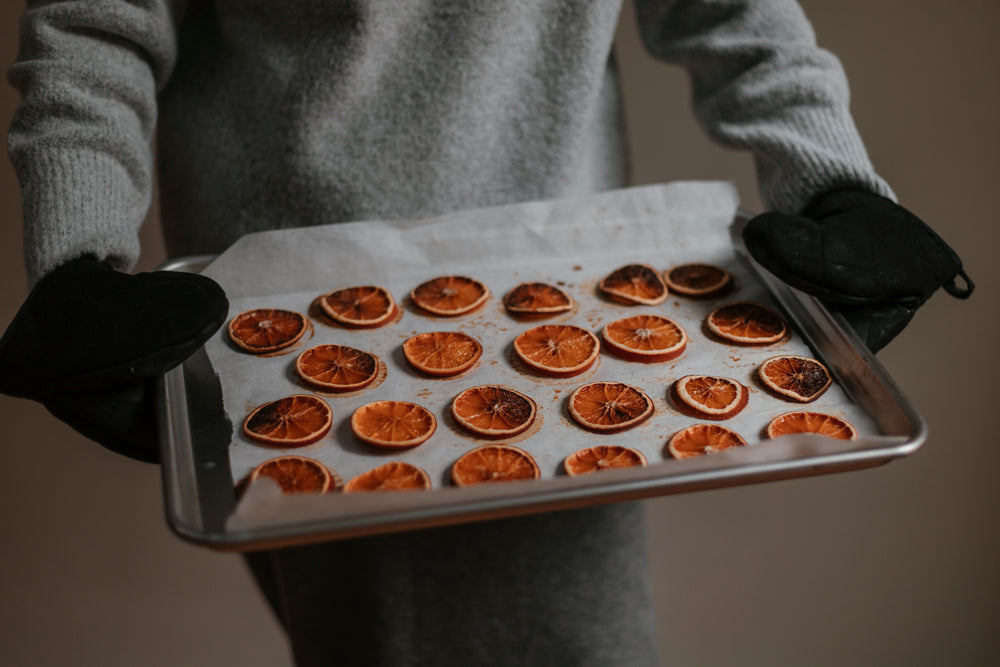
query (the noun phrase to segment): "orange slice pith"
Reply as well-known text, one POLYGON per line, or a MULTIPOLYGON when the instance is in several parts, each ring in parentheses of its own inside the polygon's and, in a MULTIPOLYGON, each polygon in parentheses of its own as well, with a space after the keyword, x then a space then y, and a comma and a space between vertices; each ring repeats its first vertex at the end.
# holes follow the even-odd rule
POLYGON ((792 355, 782 355, 765 360, 758 369, 758 376, 766 388, 780 397, 804 403, 813 401, 825 392, 832 383, 832 379, 826 367, 816 359, 792 355))
POLYGON ((800 411, 786 413, 778 416, 771 420, 766 428, 766 434, 768 438, 775 438, 781 435, 796 433, 810 433, 843 440, 853 440, 857 438, 857 431, 850 423, 843 419, 835 416, 816 412, 800 411))
POLYGON ((749 393, 746 387, 740 383, 729 378, 698 375, 689 375, 678 379, 672 386, 671 394, 679 408, 683 411, 694 416, 715 420, 727 419, 736 415, 747 405, 749 393))
POLYGON ((455 461, 451 469, 451 479, 456 486, 469 486, 480 483, 513 481, 527 479, 536 479, 540 477, 540 469, 530 454, 519 448, 509 445, 484 445, 468 452, 455 461))
POLYGON ((411 291, 411 299, 420 309, 435 315, 450 317, 462 315, 473 311, 483 304, 489 296, 489 289, 479 281, 465 276, 449 275, 435 278, 422 283, 411 291))
POLYGON ((529 428, 535 419, 537 407, 534 401, 525 395, 513 390, 493 385, 470 387, 454 397, 451 405, 452 415, 458 424, 475 434, 493 438, 509 437, 521 433, 529 428))
POLYGON ((598 357, 599 349, 599 340, 593 333, 583 328, 572 325, 549 324, 537 326, 523 332, 514 340, 514 351, 518 358, 529 367, 544 374, 562 377, 567 377, 581 373, 591 367, 598 357))
POLYGON ((344 493, 363 492, 380 492, 418 490, 430 489, 431 485, 430 476, 421 468, 408 462, 394 461, 379 466, 353 478, 343 488, 344 493))
POLYGON ((312 386, 335 392, 355 391, 364 388, 373 382, 378 372, 378 359, 374 355, 348 346, 332 344, 324 344, 307 349, 300 354, 296 361, 296 370, 302 380, 312 386))
POLYGON ((483 349, 481 344, 471 336, 460 332, 429 332, 415 335, 406 340, 402 347, 405 358, 412 367, 428 375, 439 377, 453 376, 464 372, 473 366, 480 359, 483 349))
POLYGON ((765 306, 752 302, 735 302, 721 307, 711 312, 706 319, 706 326, 712 333, 728 341, 745 345, 759 345, 777 342, 785 336, 787 328, 783 320, 775 313, 765 306))
POLYGON ((299 313, 282 309, 262 308, 243 312, 234 317, 228 325, 228 333, 231 340, 241 349, 256 354, 264 354, 277 351, 288 347, 300 340, 307 328, 307 319, 299 313))
POLYGON ((573 306, 573 299, 562 290, 550 284, 539 282, 526 282, 517 286, 507 293, 504 298, 504 306, 511 313, 521 315, 555 314, 571 310, 573 306))
POLYGON ((746 441, 737 433, 718 424, 694 424, 674 434, 668 442, 668 450, 675 459, 684 459, 706 454, 717 453, 734 447, 747 446, 746 441))
POLYGON ((267 477, 278 483, 284 493, 299 493, 303 492, 322 493, 333 490, 340 486, 341 481, 338 475, 318 461, 305 457, 293 455, 287 455, 268 460, 255 467, 250 476, 251 483, 262 477, 267 477))
POLYGON ((645 466, 647 462, 645 456, 637 450, 623 446, 611 445, 601 445, 580 450, 575 452, 564 459, 563 466, 565 472, 571 476, 575 476, 617 468, 645 466))
POLYGON ((325 400, 310 394, 297 394, 266 403, 256 408, 245 420, 243 426, 244 433, 249 437, 261 442, 288 447, 307 445, 317 441, 329 432, 332 424, 332 412, 325 400))
POLYGON ((617 320, 606 325, 602 332, 602 336, 609 349, 625 359, 648 362, 661 362, 675 359, 685 351, 687 342, 687 335, 684 329, 668 318, 651 314, 642 314, 617 320))
POLYGON ((574 420, 582 426, 590 430, 607 433, 620 431, 637 425, 653 414, 653 402, 646 393, 639 389, 623 383, 602 381, 583 385, 574 390, 569 397, 569 411, 574 420))
POLYGON ((669 289, 673 293, 695 298, 705 298, 717 296, 729 290, 732 285, 732 279, 730 273, 719 266, 703 263, 688 263, 673 267, 664 273, 664 279, 669 289))
POLYGON ((632 304, 655 305, 661 303, 667 298, 668 290, 659 273, 648 265, 642 264, 630 264, 618 268, 601 280, 598 287, 604 293, 620 301, 632 304))
POLYGON ((383 400, 373 402, 357 408, 352 415, 349 425, 357 438, 373 446, 384 449, 405 449, 415 447, 426 441, 436 430, 436 419, 430 411, 419 405, 403 401, 383 400))
POLYGON ((381 286, 368 285, 347 287, 333 291, 320 297, 320 305, 326 315, 338 323, 351 327, 368 328, 380 326, 389 322, 396 311, 395 301, 388 290, 381 286))

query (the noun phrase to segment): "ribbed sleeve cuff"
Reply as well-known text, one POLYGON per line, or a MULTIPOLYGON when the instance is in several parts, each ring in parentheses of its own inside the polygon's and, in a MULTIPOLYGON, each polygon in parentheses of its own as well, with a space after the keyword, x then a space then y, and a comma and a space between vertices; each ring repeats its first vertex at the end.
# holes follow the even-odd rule
POLYGON ((29 280, 32 285, 42 276, 66 261, 88 254, 107 261, 120 270, 131 270, 139 256, 138 230, 148 211, 152 180, 148 177, 137 183, 120 162, 104 153, 61 149, 53 152, 32 151, 30 160, 16 164, 22 188, 24 225, 24 248, 29 280))

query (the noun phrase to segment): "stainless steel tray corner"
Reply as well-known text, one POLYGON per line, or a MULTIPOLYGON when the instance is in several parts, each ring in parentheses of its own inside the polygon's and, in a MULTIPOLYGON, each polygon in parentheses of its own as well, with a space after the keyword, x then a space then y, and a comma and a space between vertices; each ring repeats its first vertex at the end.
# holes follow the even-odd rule
MULTIPOLYGON (((494 518, 868 468, 914 453, 926 440, 926 425, 885 370, 843 321, 831 314, 817 299, 793 289, 765 271, 747 255, 740 233, 749 216, 740 215, 730 229, 737 256, 753 270, 818 357, 823 359, 843 389, 876 422, 880 435, 862 437, 847 450, 816 445, 816 439, 788 436, 754 452, 725 453, 682 462, 667 462, 638 469, 618 470, 590 476, 519 483, 516 494, 507 489, 443 489, 427 492, 426 501, 416 507, 385 497, 399 494, 381 494, 356 514, 238 530, 226 526, 237 505, 228 451, 234 429, 223 411, 220 383, 203 349, 161 379, 159 409, 163 482, 167 523, 183 539, 221 551, 246 551, 494 518)), ((161 267, 165 270, 200 271, 211 257, 180 258, 161 267)))

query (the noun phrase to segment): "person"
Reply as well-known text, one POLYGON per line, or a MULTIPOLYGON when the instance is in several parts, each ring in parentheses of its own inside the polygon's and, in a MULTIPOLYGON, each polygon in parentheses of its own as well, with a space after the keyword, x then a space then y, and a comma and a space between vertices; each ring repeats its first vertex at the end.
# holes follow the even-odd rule
MULTIPOLYGON (((150 389, 152 380, 193 353, 221 324, 229 312, 224 293, 205 277, 176 274, 128 274, 138 254, 137 230, 149 205, 155 163, 151 144, 155 132, 164 234, 170 255, 217 253, 248 232, 351 220, 421 217, 489 205, 571 196, 625 185, 627 164, 616 68, 611 49, 621 0, 403 3, 217 0, 28 1, 17 62, 8 71, 23 98, 9 133, 9 152, 22 186, 26 258, 32 289, 0 343, 0 392, 41 401, 53 414, 106 447, 141 460, 157 460, 150 389)), ((248 554, 247 562, 287 633, 297 664, 497 664, 650 665, 658 663, 640 503, 622 504, 248 554)), ((767 212, 749 222, 745 237, 752 254, 776 275, 836 307, 873 351, 885 346, 938 287, 963 298, 973 290, 956 254, 927 225, 897 203, 889 185, 875 173, 849 114, 847 84, 837 58, 818 47, 807 19, 793 0, 635 0, 642 39, 653 56, 684 66, 691 74, 695 114, 711 137, 753 153, 767 212)))

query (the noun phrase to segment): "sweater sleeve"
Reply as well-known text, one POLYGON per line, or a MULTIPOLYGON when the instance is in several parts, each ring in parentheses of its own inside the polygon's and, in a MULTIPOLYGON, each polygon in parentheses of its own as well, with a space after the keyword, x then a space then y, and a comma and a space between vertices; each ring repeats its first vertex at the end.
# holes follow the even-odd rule
POLYGON ((891 189, 874 171, 849 111, 849 90, 841 64, 835 56, 817 46, 813 29, 796 2, 789 0, 635 0, 640 33, 647 50, 655 57, 685 67, 691 76, 696 117, 711 137, 725 145, 749 150, 754 157, 762 200, 771 208, 790 213, 801 211, 815 196, 834 188, 857 187, 894 199, 891 189))
POLYGON ((151 142, 156 120, 156 96, 169 77, 176 55, 177 25, 187 0, 85 0, 29 1, 21 23, 19 56, 8 72, 8 78, 22 95, 8 135, 8 150, 20 182, 23 202, 25 258, 31 282, 67 260, 89 254, 110 261, 117 269, 130 270, 139 255, 138 230, 148 210, 151 195, 153 164, 151 142))

